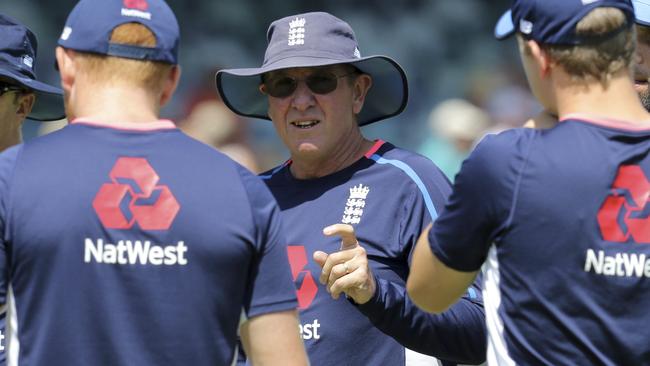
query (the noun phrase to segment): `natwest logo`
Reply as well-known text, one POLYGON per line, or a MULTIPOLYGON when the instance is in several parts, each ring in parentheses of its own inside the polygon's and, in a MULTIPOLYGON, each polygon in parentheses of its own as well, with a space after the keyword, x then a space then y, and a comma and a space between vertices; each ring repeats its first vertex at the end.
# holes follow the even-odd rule
POLYGON ((308 263, 306 251, 304 246, 288 246, 288 255, 293 279, 297 287, 296 291, 299 305, 299 309, 305 309, 309 307, 313 301, 318 291, 316 283, 310 271, 304 269, 308 263), (299 280, 302 276, 302 281, 299 280))
POLYGON ((605 200, 598 213, 597 218, 601 233, 605 240, 615 242, 627 242, 630 238, 637 243, 650 244, 650 217, 646 209, 650 192, 650 183, 640 167, 636 165, 622 165, 619 169, 610 193, 605 200))
POLYGON ((139 264, 144 265, 151 264, 156 266, 161 265, 166 265, 168 266, 175 265, 187 266, 188 260, 184 257, 188 249, 182 240, 174 245, 156 245, 147 240, 143 241, 120 240, 115 244, 107 243, 100 239, 94 240, 86 238, 84 248, 84 262, 89 263, 94 262, 108 264, 130 265, 139 264))
POLYGON ((123 0, 123 6, 121 10, 121 15, 127 17, 132 17, 150 20, 153 18, 151 12, 148 12, 148 4, 146 0, 123 0))
POLYGON ((140 228, 144 230, 168 230, 181 207, 169 188, 164 185, 158 185, 159 177, 156 172, 145 158, 121 157, 116 162, 109 175, 111 182, 102 185, 93 201, 92 205, 104 227, 112 229, 131 229, 137 221, 140 228))

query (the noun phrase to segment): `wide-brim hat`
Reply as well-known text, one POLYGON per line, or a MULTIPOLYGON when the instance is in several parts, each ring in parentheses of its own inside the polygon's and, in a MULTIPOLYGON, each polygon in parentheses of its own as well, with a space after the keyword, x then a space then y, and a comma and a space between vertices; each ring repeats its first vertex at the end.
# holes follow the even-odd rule
POLYGON ((225 104, 234 112, 243 116, 270 120, 268 113, 268 97, 259 91, 262 74, 276 70, 301 67, 315 67, 342 64, 349 64, 372 77, 372 86, 368 92, 362 110, 357 117, 357 122, 361 126, 394 116, 402 112, 406 106, 408 98, 408 86, 405 72, 397 62, 389 57, 380 55, 362 57, 352 28, 345 22, 327 13, 321 12, 314 12, 282 18, 271 23, 267 33, 268 44, 263 64, 258 68, 224 69, 216 73, 216 86, 225 104))
POLYGON ((37 80, 34 67, 37 49, 37 41, 35 35, 27 28, 15 20, 4 15, 0 15, 0 71, 0 77, 9 79, 15 84, 35 93, 36 99, 31 112, 27 117, 34 120, 43 121, 59 120, 65 118, 65 113, 62 90, 37 80))

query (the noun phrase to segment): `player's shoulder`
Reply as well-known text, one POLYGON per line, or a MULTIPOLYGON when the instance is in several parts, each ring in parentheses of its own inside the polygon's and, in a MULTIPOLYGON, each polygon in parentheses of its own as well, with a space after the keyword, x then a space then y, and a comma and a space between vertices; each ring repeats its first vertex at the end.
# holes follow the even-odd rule
POLYGON ((390 143, 386 143, 376 152, 370 158, 376 162, 388 166, 393 172, 397 173, 401 171, 405 173, 409 176, 414 173, 420 177, 433 180, 445 185, 450 185, 444 174, 432 160, 422 155, 412 151, 398 147, 390 143))
POLYGON ((23 143, 10 147, 0 153, 0 174, 4 177, 7 173, 12 171, 24 147, 23 143))
POLYGON ((525 128, 515 128, 492 134, 488 134, 481 139, 469 156, 464 162, 461 171, 466 174, 470 171, 474 178, 499 180, 506 176, 513 174, 517 175, 525 165, 530 151, 540 134, 540 130, 525 128))
POLYGON ((290 165, 291 161, 288 160, 283 163, 272 168, 259 174, 258 176, 263 182, 265 184, 270 187, 287 184, 290 183, 284 179, 287 176, 281 172, 290 165))
POLYGON ((412 151, 396 146, 393 144, 386 142, 384 145, 386 149, 380 149, 381 156, 387 159, 392 159, 404 162, 414 167, 428 167, 435 166, 435 163, 428 158, 422 155, 412 151))
POLYGON ((519 156, 526 153, 530 148, 531 144, 539 137, 542 131, 540 130, 528 128, 514 128, 495 133, 491 133, 486 135, 480 140, 471 156, 492 160, 497 159, 501 160, 519 156))
POLYGON ((236 169, 241 179, 242 183, 246 189, 248 195, 251 202, 259 202, 274 201, 269 189, 265 183, 266 183, 261 177, 261 175, 257 175, 253 173, 246 168, 235 162, 236 169))
POLYGON ((0 153, 0 202, 5 202, 5 200, 8 195, 9 188, 13 179, 15 168, 21 152, 25 144, 19 144, 9 148, 0 153))

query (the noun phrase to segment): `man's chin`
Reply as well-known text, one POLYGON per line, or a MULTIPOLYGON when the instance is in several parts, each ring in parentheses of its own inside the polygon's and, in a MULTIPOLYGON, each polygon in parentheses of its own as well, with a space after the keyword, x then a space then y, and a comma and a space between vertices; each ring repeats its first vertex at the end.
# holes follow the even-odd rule
POLYGON ((298 144, 293 151, 295 155, 307 157, 312 157, 312 156, 320 154, 322 149, 318 146, 316 144, 312 143, 303 142, 303 143, 298 144))

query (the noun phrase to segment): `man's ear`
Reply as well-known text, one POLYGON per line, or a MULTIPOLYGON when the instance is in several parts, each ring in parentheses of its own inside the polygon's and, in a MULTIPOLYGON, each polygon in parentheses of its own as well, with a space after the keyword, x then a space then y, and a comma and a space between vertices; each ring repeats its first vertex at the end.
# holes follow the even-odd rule
POLYGON ((372 79, 370 75, 366 74, 361 74, 356 77, 354 82, 352 90, 353 104, 353 110, 354 114, 359 114, 361 111, 365 102, 365 98, 372 85, 372 79))
POLYGON ((552 61, 548 52, 541 48, 537 42, 533 40, 526 41, 530 49, 532 57, 534 58, 539 66, 540 70, 540 75, 542 79, 547 77, 550 73, 553 65, 552 61))
POLYGON ((76 68, 74 61, 74 51, 67 50, 59 46, 56 49, 56 60, 61 80, 61 85, 63 90, 69 95, 75 80, 76 68))
POLYGON ((181 67, 178 65, 174 65, 170 70, 166 81, 163 88, 160 101, 160 105, 163 106, 170 100, 174 93, 179 83, 181 74, 181 67))
POLYGON ((21 120, 27 117, 31 112, 35 102, 36 98, 35 93, 29 93, 18 96, 18 104, 16 114, 21 117, 21 120))

